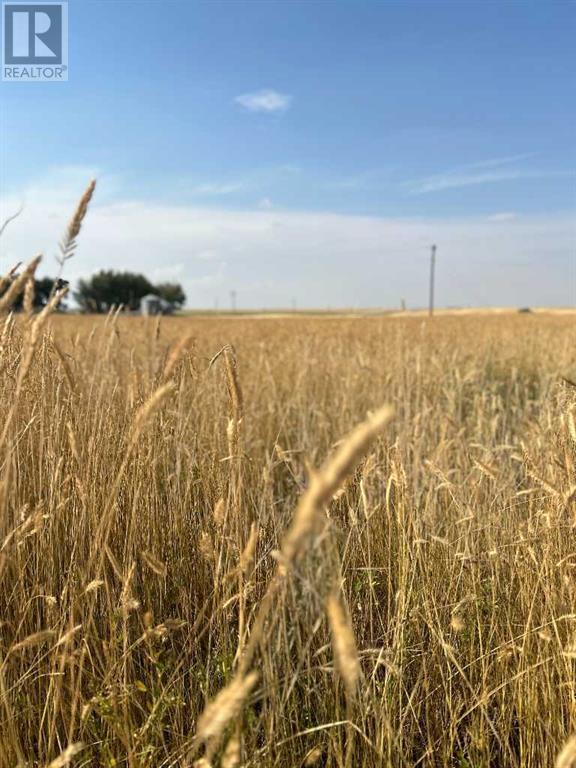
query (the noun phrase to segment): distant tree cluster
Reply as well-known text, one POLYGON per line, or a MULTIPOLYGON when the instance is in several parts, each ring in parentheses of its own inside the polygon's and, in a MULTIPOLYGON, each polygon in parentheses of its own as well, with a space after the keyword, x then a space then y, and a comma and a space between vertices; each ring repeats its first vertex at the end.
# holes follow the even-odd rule
MULTIPOLYGON (((154 285, 144 275, 130 272, 117 272, 103 270, 88 279, 79 281, 78 288, 74 293, 74 298, 83 311, 101 313, 109 311, 111 307, 123 305, 127 310, 138 310, 142 297, 150 294, 157 295, 176 309, 181 308, 187 300, 181 284, 167 282, 154 285)), ((67 284, 65 281, 48 277, 34 279, 34 307, 40 309, 45 306, 55 290, 67 284)), ((19 294, 12 303, 12 309, 18 311, 22 309, 23 301, 23 294, 19 294)), ((0 296, 9 288, 9 281, 0 292, 0 296)), ((62 302, 60 308, 66 308, 62 302)))
MULTIPOLYGON (((34 279, 34 286, 33 307, 37 309, 43 308, 48 302, 53 293, 58 289, 67 285, 67 282, 60 279, 56 279, 48 277, 34 279)), ((14 298, 12 305, 12 309, 19 312, 22 308, 24 299, 24 294, 22 293, 14 298)), ((0 296, 4 294, 9 288, 10 282, 7 282, 3 290, 0 290, 0 296)), ((64 302, 60 302, 60 308, 65 307, 64 302)))
POLYGON ((157 295, 169 303, 175 308, 181 308, 187 299, 181 285, 177 283, 162 283, 154 285, 143 275, 129 272, 118 272, 103 270, 86 280, 80 280, 74 298, 81 308, 87 312, 108 312, 112 306, 123 305, 126 309, 135 310, 139 308, 141 298, 151 293, 157 295))

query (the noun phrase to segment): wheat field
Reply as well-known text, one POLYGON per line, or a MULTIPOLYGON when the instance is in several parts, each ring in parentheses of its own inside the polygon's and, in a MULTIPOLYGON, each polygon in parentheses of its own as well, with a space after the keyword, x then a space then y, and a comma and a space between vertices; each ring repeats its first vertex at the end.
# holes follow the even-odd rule
POLYGON ((423 318, 147 318, 50 315, 50 307, 39 315, 5 315, 1 332, 0 619, 0 766, 16 766, 339 766, 515 766, 574 765, 576 717, 576 547, 573 528, 576 503, 576 400, 573 320, 569 316, 513 315, 423 318))

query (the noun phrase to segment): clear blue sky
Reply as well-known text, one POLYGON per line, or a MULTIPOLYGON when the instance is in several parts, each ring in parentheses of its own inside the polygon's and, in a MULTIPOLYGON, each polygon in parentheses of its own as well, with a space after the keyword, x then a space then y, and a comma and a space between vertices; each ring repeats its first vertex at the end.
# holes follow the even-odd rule
MULTIPOLYGON (((171 0, 69 0, 70 77, 68 84, 1 83, 1 194, 10 202, 52 179, 67 184, 73 170, 93 170, 101 177, 99 205, 135 203, 172 212, 183 207, 223 216, 218 232, 246 213, 246 228, 252 232, 260 217, 325 214, 357 223, 407 220, 407 232, 416 222, 430 222, 430 233, 452 237, 449 224, 479 226, 476 239, 485 237, 479 221, 507 226, 505 238, 513 238, 512 254, 524 259, 534 237, 531 225, 550 226, 553 257, 563 270, 561 283, 574 274, 569 222, 576 209, 576 3, 559 0, 477 0, 380 2, 289 0, 202 2, 171 0), (549 222, 561 222, 558 244, 549 222), (526 241, 518 246, 521 223, 526 241)), ((259 267, 234 261, 234 247, 219 240, 213 250, 204 236, 199 245, 180 243, 174 255, 164 254, 159 269, 174 257, 180 277, 191 284, 206 277, 201 268, 211 261, 221 293, 259 267)), ((334 303, 378 304, 368 287, 355 285, 349 294, 334 290, 334 303)), ((254 291, 253 301, 262 304, 274 281, 287 280, 281 269, 267 274, 268 286, 254 291)), ((570 302, 561 285, 549 290, 551 303, 570 302)), ((312 303, 332 303, 327 289, 303 299, 312 303)), ((463 303, 491 303, 489 294, 463 296, 463 303)), ((446 303, 457 303, 457 284, 446 290, 446 303)), ((339 286, 349 278, 344 271, 336 277, 339 286)), ((425 228, 413 242, 425 242, 425 228)), ((270 301, 286 303, 287 293, 270 301)), ((394 253, 403 251, 397 237, 394 253)))

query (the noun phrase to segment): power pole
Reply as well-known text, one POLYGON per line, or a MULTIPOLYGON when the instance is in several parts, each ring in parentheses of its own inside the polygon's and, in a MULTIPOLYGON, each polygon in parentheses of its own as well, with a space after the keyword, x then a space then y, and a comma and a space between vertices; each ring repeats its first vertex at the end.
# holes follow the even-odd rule
POLYGON ((429 316, 432 317, 434 312, 434 299, 435 277, 436 248, 436 245, 432 245, 431 248, 430 273, 429 296, 429 316))
POLYGON ((236 312, 236 299, 237 295, 236 290, 231 290, 230 293, 231 304, 231 308, 233 312, 236 312))

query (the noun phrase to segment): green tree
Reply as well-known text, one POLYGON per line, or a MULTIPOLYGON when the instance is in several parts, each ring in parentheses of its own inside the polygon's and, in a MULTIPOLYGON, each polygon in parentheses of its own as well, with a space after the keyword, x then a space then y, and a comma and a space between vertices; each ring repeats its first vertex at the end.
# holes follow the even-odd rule
MULTIPOLYGON (((61 279, 56 279, 48 277, 45 277, 35 280, 35 287, 34 306, 40 308, 45 306, 51 297, 53 292, 62 288, 68 285, 68 281, 61 279)), ((59 305, 62 306, 62 301, 59 305)))
POLYGON ((84 311, 99 312, 108 312, 112 306, 122 305, 131 310, 138 309, 142 297, 157 290, 154 287, 144 275, 128 272, 118 272, 103 270, 88 279, 79 281, 78 288, 74 295, 77 302, 84 311))
POLYGON ((186 296, 181 285, 177 283, 167 283, 156 284, 154 291, 162 298, 176 308, 180 308, 186 303, 186 296))
MULTIPOLYGON (((34 294, 33 307, 37 309, 43 308, 47 303, 55 290, 65 287, 69 283, 61 279, 56 279, 49 277, 44 277, 34 280, 34 294)), ((24 291, 16 297, 12 305, 12 310, 17 311, 22 310, 24 297, 24 291)), ((66 308, 65 302, 61 301, 59 306, 62 310, 66 308)), ((8 286, 4 289, 7 290, 8 286)))

